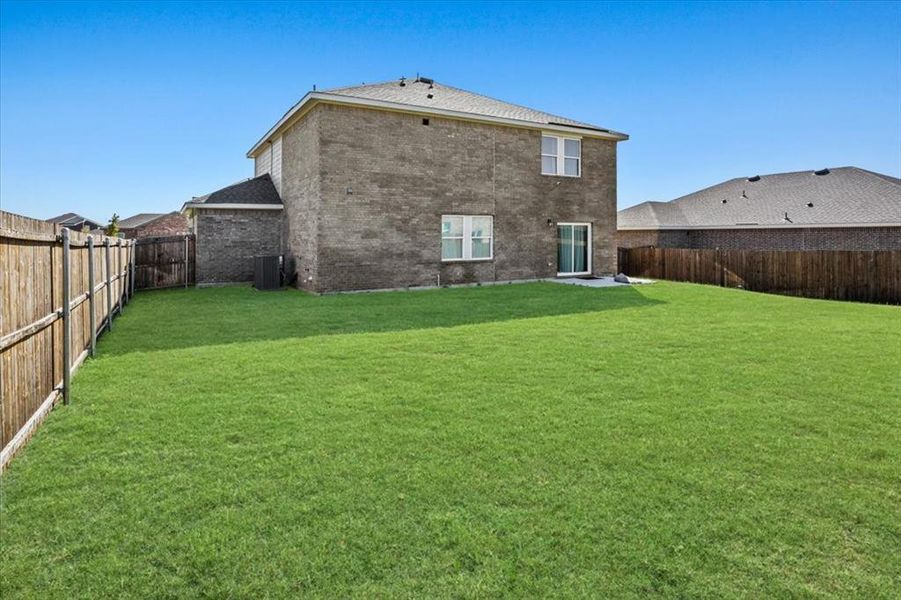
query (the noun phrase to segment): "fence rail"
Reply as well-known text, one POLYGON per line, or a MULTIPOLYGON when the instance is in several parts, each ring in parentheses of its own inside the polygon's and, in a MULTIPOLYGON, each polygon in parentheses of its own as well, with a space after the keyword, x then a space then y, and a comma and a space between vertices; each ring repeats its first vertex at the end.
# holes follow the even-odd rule
POLYGON ((0 211, 0 449, 0 471, 4 468, 13 455, 27 440, 52 407, 61 399, 69 403, 70 376, 86 357, 94 354, 98 332, 112 328, 114 318, 134 294, 134 243, 129 240, 73 232, 54 224, 0 211))
POLYGON ((878 303, 901 304, 901 251, 779 251, 692 249, 640 247, 618 249, 619 271, 631 276, 709 284, 787 295, 878 303))
POLYGON ((195 283, 195 239, 193 235, 179 235, 173 236, 144 238, 136 240, 135 253, 135 275, 136 289, 157 289, 173 287, 186 287, 195 283))

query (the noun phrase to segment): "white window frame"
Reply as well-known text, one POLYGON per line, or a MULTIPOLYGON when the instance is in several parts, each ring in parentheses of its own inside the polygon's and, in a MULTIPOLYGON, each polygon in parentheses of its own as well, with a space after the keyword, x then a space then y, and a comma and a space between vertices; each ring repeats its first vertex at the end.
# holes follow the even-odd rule
MULTIPOLYGON (((441 258, 441 262, 474 262, 489 261, 493 260, 494 246, 494 232, 493 215, 469 215, 447 214, 441 216, 442 226, 443 230, 443 221, 447 218, 463 218, 462 253, 462 258, 441 258), (489 257, 472 257, 472 218, 486 218, 490 219, 489 246, 489 257)), ((460 236, 444 236, 442 230, 441 235, 441 240, 450 239, 460 239, 460 236)), ((483 236, 476 239, 483 239, 487 236, 483 236)))
POLYGON ((546 176, 561 177, 580 178, 582 174, 582 159, 581 155, 582 143, 582 138, 578 136, 568 136, 552 133, 542 132, 541 137, 540 156, 541 158, 540 163, 541 174, 546 176), (565 155, 565 140, 572 140, 579 141, 579 152, 578 156, 569 156, 565 155), (565 174, 565 158, 578 159, 578 171, 576 175, 569 175, 565 174), (557 147, 556 154, 545 154, 543 150, 543 137, 555 139, 557 147), (556 173, 545 173, 543 170, 543 157, 554 157, 556 161, 556 173))
MULTIPOLYGON (((587 226, 587 259, 586 264, 587 270, 580 272, 557 272, 557 277, 566 277, 586 275, 590 275, 592 272, 592 224, 587 222, 559 222, 555 225, 558 227, 563 226, 587 226)), ((571 262, 575 264, 574 255, 571 262)), ((575 251, 575 247, 573 244, 573 254, 575 251)), ((557 242, 559 244, 559 237, 557 242)))

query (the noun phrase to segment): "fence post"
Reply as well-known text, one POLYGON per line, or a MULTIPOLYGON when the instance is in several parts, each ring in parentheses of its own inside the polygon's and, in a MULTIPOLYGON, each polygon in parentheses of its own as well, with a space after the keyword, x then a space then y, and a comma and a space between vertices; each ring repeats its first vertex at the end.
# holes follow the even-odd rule
POLYGON ((117 302, 116 300, 117 309, 117 313, 121 315, 123 306, 124 284, 122 276, 122 244, 121 239, 117 239, 116 262, 116 270, 117 268, 116 277, 118 282, 117 302))
POLYGON ((135 291, 135 278, 136 274, 135 269, 136 244, 136 240, 133 239, 131 243, 131 251, 129 261, 130 272, 131 274, 129 281, 130 291, 130 299, 134 297, 135 291))
POLYGON ((187 288, 188 286, 188 281, 189 259, 188 248, 189 250, 188 236, 186 235, 184 239, 184 254, 185 258, 184 277, 184 287, 187 288))
POLYGON ((88 238, 88 265, 89 287, 89 295, 90 329, 91 333, 90 342, 90 355, 92 358, 95 354, 96 344, 96 325, 95 302, 95 284, 94 249, 94 238, 92 234, 88 238))
POLYGON ((111 331, 112 327, 112 299, 111 276, 110 242, 110 238, 106 237, 104 241, 105 251, 106 277, 107 319, 107 331, 111 331))
POLYGON ((722 263, 722 253, 720 247, 717 246, 715 250, 715 264, 718 270, 717 276, 718 278, 718 285, 723 288, 725 285, 724 271, 722 263))
POLYGON ((63 329, 63 397, 64 405, 68 405, 70 400, 71 350, 71 322, 70 307, 71 297, 70 284, 71 268, 69 230, 63 227, 61 234, 63 247, 62 274, 62 285, 63 305, 62 309, 63 329))
POLYGON ((130 263, 131 265, 130 256, 130 250, 131 246, 130 242, 126 244, 126 257, 125 262, 126 262, 124 271, 125 273, 125 278, 123 284, 124 302, 127 306, 130 300, 130 263))
POLYGON ((131 265, 131 272, 130 285, 131 289, 130 293, 133 298, 135 291, 136 265, 136 240, 132 240, 132 250, 130 259, 131 265))

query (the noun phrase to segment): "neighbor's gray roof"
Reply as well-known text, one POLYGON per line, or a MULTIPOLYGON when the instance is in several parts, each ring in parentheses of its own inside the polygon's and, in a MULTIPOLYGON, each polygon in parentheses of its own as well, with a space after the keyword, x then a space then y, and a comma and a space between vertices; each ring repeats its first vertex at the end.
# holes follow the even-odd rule
POLYGON ((153 221, 160 217, 164 216, 168 213, 140 213, 121 220, 118 223, 120 229, 128 229, 141 226, 153 221))
POLYGON ((283 203, 268 173, 226 187, 203 196, 192 199, 191 204, 281 204, 283 203))
POLYGON ((809 171, 762 175, 756 181, 743 177, 730 180, 668 202, 646 202, 618 212, 618 229, 653 229, 759 227, 795 227, 836 225, 901 224, 901 180, 855 167, 827 169, 824 175, 809 171))
POLYGON ((465 116, 474 119, 497 120, 514 125, 519 123, 530 126, 546 126, 550 129, 557 127, 582 129, 585 135, 595 132, 600 137, 607 137, 618 140, 628 139, 628 135, 603 127, 514 104, 439 83, 429 78, 414 78, 309 92, 280 119, 247 153, 251 157, 265 142, 275 136, 285 123, 305 105, 313 101, 325 101, 359 103, 400 110, 406 107, 413 112, 424 112, 435 111, 436 115, 465 116))
POLYGON ((69 212, 46 220, 48 222, 56 223, 65 227, 69 227, 84 224, 85 222, 97 225, 99 225, 99 222, 74 213, 69 212))

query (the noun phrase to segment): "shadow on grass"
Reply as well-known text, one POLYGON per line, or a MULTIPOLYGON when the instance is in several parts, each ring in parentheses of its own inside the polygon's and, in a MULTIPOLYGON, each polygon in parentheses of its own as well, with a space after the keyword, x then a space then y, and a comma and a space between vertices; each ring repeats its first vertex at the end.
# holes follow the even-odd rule
POLYGON ((340 334, 396 331, 444 327, 652 306, 662 302, 645 297, 638 289, 630 287, 595 289, 546 282, 464 288, 315 296, 294 290, 263 292, 247 287, 184 289, 139 293, 115 325, 113 333, 102 340, 99 356, 243 342, 340 334))

